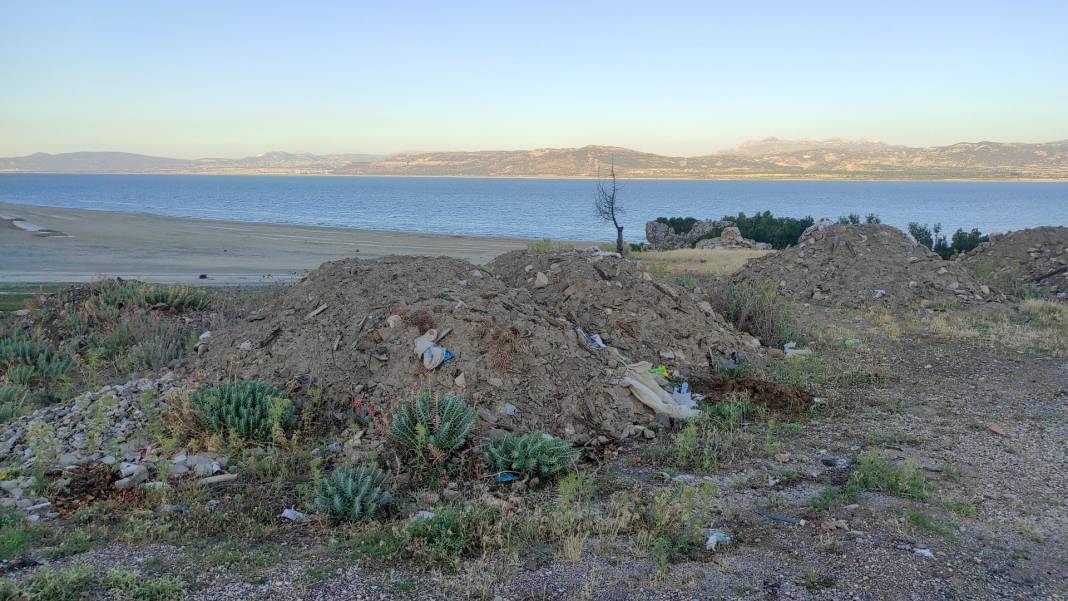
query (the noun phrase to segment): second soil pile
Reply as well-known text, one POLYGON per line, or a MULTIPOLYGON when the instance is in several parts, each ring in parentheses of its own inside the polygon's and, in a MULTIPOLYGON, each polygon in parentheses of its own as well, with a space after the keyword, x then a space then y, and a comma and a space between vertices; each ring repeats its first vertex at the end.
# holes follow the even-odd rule
POLYGON ((975 280, 967 270, 957 262, 947 261, 896 228, 879 224, 847 225, 836 224, 809 232, 796 246, 751 261, 733 277, 731 281, 757 287, 772 286, 785 296, 804 301, 825 302, 849 306, 880 306, 892 309, 943 307, 992 300, 998 294, 975 280))
POLYGON ((1031 289, 1040 292, 1044 295, 1062 299, 1068 297, 1068 227, 1047 226, 1014 231, 1001 235, 993 235, 990 240, 961 258, 961 262, 998 285, 1007 288, 1031 289))
POLYGON ((387 409, 420 388, 463 393, 477 408, 485 426, 519 432, 543 430, 582 442, 599 435, 615 438, 648 413, 620 383, 628 362, 664 363, 683 374, 707 374, 709 365, 737 352, 754 352, 760 345, 752 337, 736 332, 691 293, 652 280, 635 262, 593 251, 576 250, 547 253, 516 251, 502 256, 483 268, 456 258, 390 257, 368 261, 352 259, 326 263, 299 282, 278 292, 245 321, 213 334, 196 363, 211 379, 258 378, 280 385, 320 389, 324 398, 368 402, 387 409), (412 350, 418 337, 429 330, 435 330, 438 344, 453 356, 429 370, 412 350), (601 348, 583 335, 598 335, 611 346, 601 348))

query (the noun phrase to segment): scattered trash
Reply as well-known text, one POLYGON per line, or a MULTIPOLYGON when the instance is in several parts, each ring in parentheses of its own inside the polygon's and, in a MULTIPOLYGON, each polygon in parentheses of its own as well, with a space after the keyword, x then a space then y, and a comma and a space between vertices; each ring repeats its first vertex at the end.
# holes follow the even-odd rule
POLYGON ((783 345, 783 350, 787 358, 789 358, 800 355, 811 354, 811 350, 807 348, 797 348, 797 342, 788 342, 783 345))
MULTIPOLYGON (((647 406, 657 412, 664 413, 675 419, 685 419, 697 416, 701 412, 691 407, 687 407, 677 404, 671 394, 661 388, 653 378, 653 374, 660 371, 652 369, 649 363, 644 361, 628 365, 622 383, 630 389, 631 393, 647 406)), ((659 368, 666 372, 666 368, 661 367, 659 368)))
POLYGON ((205 342, 211 337, 212 333, 209 329, 209 331, 205 331, 199 335, 198 340, 201 342, 205 342))
POLYGON ((715 551, 718 545, 730 545, 733 541, 732 537, 722 530, 714 528, 710 528, 707 540, 706 541, 706 550, 715 551))
POLYGON ((414 520, 424 520, 431 519, 435 517, 436 513, 431 511, 425 510, 419 510, 413 517, 414 520))
POLYGON ((883 289, 875 289, 871 291, 870 296, 872 300, 878 300, 886 295, 886 291, 883 289))
POLYGON ((662 376, 666 378, 670 376, 666 366, 661 365, 656 367, 649 369, 649 373, 662 376))
POLYGON ((311 518, 307 515, 292 508, 285 508, 279 516, 285 519, 297 523, 305 523, 309 522, 311 518))
POLYGON ((856 338, 849 338, 844 341, 844 345, 847 347, 851 347, 856 346, 860 344, 860 340, 856 338))
POLYGON ((517 480, 517 474, 510 472, 502 472, 496 475, 495 480, 502 483, 511 482, 517 480))
POLYGON ((798 524, 803 525, 805 521, 803 519, 789 516, 784 516, 765 512, 759 509, 754 509, 755 513, 770 520, 791 524, 798 524))
POLYGON ((925 548, 913 548, 914 553, 923 557, 929 558, 933 558, 934 556, 933 552, 929 549, 925 548))
POLYGON ((511 416, 515 415, 518 409, 514 404, 510 403, 506 403, 503 407, 503 412, 507 415, 511 416))
POLYGON ((454 354, 444 347, 433 344, 438 338, 438 332, 434 329, 430 329, 415 340, 413 347, 413 351, 416 356, 421 358, 425 369, 432 370, 454 358, 454 354))

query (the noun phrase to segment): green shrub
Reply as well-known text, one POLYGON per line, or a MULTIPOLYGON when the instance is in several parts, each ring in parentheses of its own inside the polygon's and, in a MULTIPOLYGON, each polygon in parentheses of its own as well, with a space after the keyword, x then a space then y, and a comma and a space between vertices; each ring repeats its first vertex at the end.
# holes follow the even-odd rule
POLYGON ((12 511, 4 510, 0 515, 0 560, 12 560, 22 556, 37 537, 34 528, 22 516, 12 511))
POLYGON ((431 459, 436 462, 442 462, 464 445, 476 421, 476 413, 459 395, 447 394, 439 397, 423 391, 414 399, 402 405, 393 417, 390 436, 409 453, 422 460, 431 459))
POLYGON ((908 231, 918 243, 927 247, 945 259, 949 259, 957 254, 967 252, 974 249, 980 244, 989 240, 988 236, 982 234, 978 229, 974 228, 970 231, 966 231, 959 227, 948 241, 942 231, 942 227, 939 222, 933 226, 911 222, 908 225, 908 231))
MULTIPOLYGON (((752 240, 771 244, 773 248, 780 249, 796 244, 803 231, 814 223, 814 219, 810 217, 799 218, 785 217, 775 217, 769 210, 749 216, 742 212, 735 216, 724 216, 722 220, 733 221, 743 237, 752 240)), ((721 231, 714 231, 701 238, 719 236, 721 231)))
POLYGON ((179 579, 172 576, 166 576, 158 578, 148 578, 132 571, 112 569, 108 572, 103 584, 108 591, 119 594, 121 599, 127 599, 139 601, 166 601, 181 598, 185 591, 185 586, 179 579))
POLYGON ((501 514, 497 509, 482 506, 468 509, 446 508, 436 513, 433 517, 415 520, 407 528, 409 543, 408 547, 415 556, 425 556, 434 561, 457 567, 462 557, 474 555, 488 542, 484 539, 488 536, 496 536, 497 532, 492 532, 501 521, 501 514))
POLYGON ((388 474, 374 465, 366 466, 340 468, 331 473, 329 477, 319 482, 316 487, 313 507, 317 510, 339 518, 354 520, 369 518, 391 499, 386 486, 388 474))
POLYGON ((748 286, 728 284, 724 286, 712 286, 708 299, 714 309, 737 328, 754 336, 767 346, 780 347, 786 342, 801 342, 801 333, 795 317, 793 306, 770 289, 758 289, 748 286))
POLYGON ((44 566, 31 576, 22 581, 19 588, 23 599, 27 601, 77 601, 84 598, 83 596, 94 583, 95 579, 87 566, 75 566, 62 571, 54 571, 49 566, 44 566))
POLYGON ((551 477, 571 468, 581 452, 568 441, 551 437, 543 433, 534 433, 523 436, 507 435, 503 438, 490 443, 485 454, 485 461, 497 472, 513 472, 526 476, 551 477))
POLYGON ((146 307, 163 304, 180 311, 201 309, 207 306, 210 300, 211 296, 207 290, 185 286, 170 286, 153 285, 142 288, 140 301, 146 307))
POLYGON ((903 466, 898 466, 889 460, 881 457, 873 449, 858 456, 857 466, 851 475, 848 488, 851 492, 876 491, 921 501, 927 500, 930 496, 929 486, 922 470, 914 465, 907 463, 903 466))
POLYGON ((96 306, 113 307, 117 308, 130 307, 140 304, 141 294, 143 285, 138 282, 129 282, 116 279, 109 279, 97 283, 92 287, 96 306))
POLYGON ((655 221, 666 225, 677 235, 683 235, 688 234, 699 220, 692 217, 658 217, 655 221))
POLYGON ((186 332, 180 323, 153 315, 140 315, 132 319, 126 320, 114 332, 116 348, 126 349, 121 361, 121 368, 125 371, 157 370, 167 365, 172 361, 181 357, 186 351, 186 332))
POLYGON ((235 381, 196 391, 191 398, 192 406, 198 410, 205 426, 216 432, 233 432, 245 439, 266 442, 274 438, 293 417, 295 410, 282 391, 272 385, 259 381, 235 381))
POLYGON ((16 365, 11 367, 6 371, 5 376, 8 382, 12 385, 27 388, 31 388, 35 384, 38 375, 34 366, 30 365, 16 365))

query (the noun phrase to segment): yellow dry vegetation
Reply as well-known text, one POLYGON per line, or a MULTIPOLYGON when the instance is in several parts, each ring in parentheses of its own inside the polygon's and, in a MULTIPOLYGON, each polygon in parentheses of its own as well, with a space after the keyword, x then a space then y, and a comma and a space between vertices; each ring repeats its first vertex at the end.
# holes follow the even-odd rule
POLYGON ((730 275, 745 265, 748 260, 776 251, 741 249, 677 249, 679 250, 634 252, 630 258, 637 259, 648 265, 653 272, 662 271, 668 273, 693 273, 719 275, 730 275))

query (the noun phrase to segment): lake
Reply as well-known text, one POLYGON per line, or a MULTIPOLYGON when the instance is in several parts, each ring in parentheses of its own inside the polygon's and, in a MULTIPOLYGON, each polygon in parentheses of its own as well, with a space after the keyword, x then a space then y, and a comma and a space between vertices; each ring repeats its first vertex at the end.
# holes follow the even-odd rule
MULTIPOLYGON (((145 213, 171 216, 436 233, 560 239, 614 239, 614 229, 595 220, 592 207, 596 182, 589 180, 373 177, 57 174, 0 174, 0 201, 58 207, 145 213)), ((845 181, 631 180, 624 180, 620 198, 627 211, 622 219, 628 241, 644 240, 644 223, 659 216, 690 216, 705 218, 769 210, 776 215, 838 218, 849 213, 877 213, 885 223, 904 228, 908 222, 941 223, 945 231, 977 227, 986 233, 1043 225, 1068 225, 1068 183, 845 181)))

